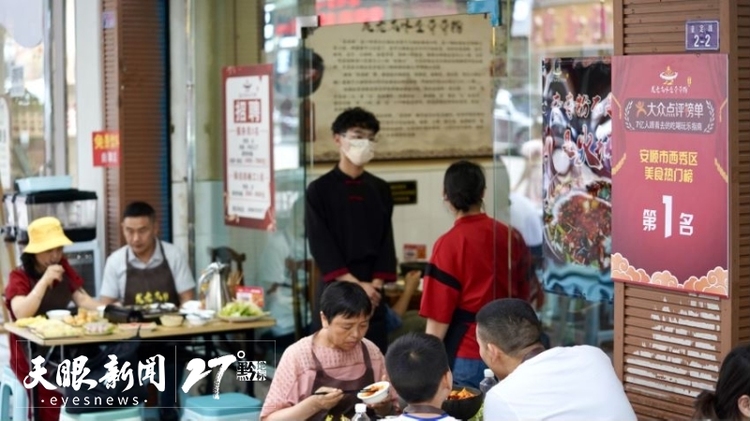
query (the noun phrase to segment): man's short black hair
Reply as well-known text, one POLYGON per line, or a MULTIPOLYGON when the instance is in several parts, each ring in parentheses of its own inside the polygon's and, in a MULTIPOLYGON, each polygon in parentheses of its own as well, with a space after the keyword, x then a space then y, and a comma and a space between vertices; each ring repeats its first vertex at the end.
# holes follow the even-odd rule
POLYGON ((364 289, 356 283, 344 281, 334 281, 325 288, 322 294, 320 304, 320 310, 330 324, 336 316, 341 316, 345 318, 357 317, 362 315, 369 316, 372 311, 372 304, 364 289))
POLYGON ((436 395, 441 379, 450 369, 444 346, 441 340, 435 336, 421 332, 410 332, 396 339, 388 348, 385 359, 387 373, 393 386, 400 397, 410 404, 429 402, 436 395))
POLYGON ((349 129, 356 128, 360 128, 372 131, 375 134, 379 133, 380 125, 378 120, 374 114, 360 107, 348 108, 336 118, 331 127, 333 134, 345 134, 349 129))
POLYGON ((156 213, 153 207, 149 204, 145 202, 141 201, 135 201, 128 204, 125 208, 123 212, 123 219, 130 217, 147 217, 152 220, 152 221, 156 219, 156 213))
POLYGON ((477 334, 484 342, 491 343, 498 347, 506 354, 510 356, 517 356, 519 352, 528 347, 537 343, 541 343, 541 337, 543 332, 541 323, 531 305, 524 300, 513 298, 505 298, 492 301, 481 308, 476 316, 477 328, 477 334))

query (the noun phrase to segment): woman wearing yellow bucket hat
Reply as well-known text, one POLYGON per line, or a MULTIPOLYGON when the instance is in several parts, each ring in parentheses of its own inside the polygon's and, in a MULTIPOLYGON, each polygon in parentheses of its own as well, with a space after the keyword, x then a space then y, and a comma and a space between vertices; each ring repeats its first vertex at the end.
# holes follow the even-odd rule
MULTIPOLYGON (((50 310, 66 308, 72 300, 79 307, 95 310, 99 303, 86 293, 83 287, 83 280, 68 263, 63 254, 63 247, 72 243, 64 233, 60 221, 53 217, 43 217, 33 221, 28 227, 29 244, 24 248, 21 258, 22 265, 11 272, 5 294, 5 304, 9 310, 13 319, 42 315, 50 310)), ((10 335, 10 365, 21 382, 29 373, 29 359, 17 335, 10 335)), ((37 402, 33 405, 39 407, 39 415, 42 420, 57 420, 59 416, 59 409, 50 405, 50 397, 61 396, 58 392, 39 387, 36 391, 37 402)))

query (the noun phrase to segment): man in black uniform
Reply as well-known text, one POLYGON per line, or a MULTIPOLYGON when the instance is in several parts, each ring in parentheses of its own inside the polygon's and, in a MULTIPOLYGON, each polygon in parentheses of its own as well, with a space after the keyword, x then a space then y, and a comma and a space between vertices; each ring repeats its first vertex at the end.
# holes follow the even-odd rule
MULTIPOLYGON (((307 189, 305 219, 311 252, 321 272, 324 284, 335 280, 354 282, 360 284, 373 302, 374 311, 366 337, 372 341, 385 353, 388 341, 385 320, 386 309, 383 297, 383 283, 396 280, 396 258, 391 219, 393 210, 393 204, 389 185, 383 180, 365 171, 364 166, 374 157, 375 136, 379 130, 379 122, 373 114, 358 107, 345 110, 332 124, 333 137, 340 150, 340 160, 332 170, 311 183, 307 189)), ((320 326, 319 317, 313 316, 313 320, 320 326)))

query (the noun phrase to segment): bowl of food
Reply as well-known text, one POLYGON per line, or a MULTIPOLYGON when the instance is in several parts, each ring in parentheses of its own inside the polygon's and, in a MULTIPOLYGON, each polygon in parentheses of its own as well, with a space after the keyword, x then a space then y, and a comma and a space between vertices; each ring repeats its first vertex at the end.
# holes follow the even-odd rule
POLYGON ((199 315, 193 314, 188 314, 185 318, 186 321, 188 325, 193 326, 201 326, 206 324, 208 320, 204 318, 199 315))
POLYGON ((381 402, 387 398, 390 387, 390 383, 386 381, 382 381, 370 385, 364 388, 357 394, 357 398, 361 400, 367 404, 376 404, 381 402))
POLYGON ((65 320, 66 317, 71 316, 71 311, 67 310, 60 309, 58 310, 51 310, 46 312, 48 319, 53 320, 65 320))
POLYGON ((609 188, 601 188, 596 184, 596 190, 593 186, 589 191, 571 191, 557 198, 556 202, 550 212, 545 215, 545 241, 547 249, 562 263, 570 263, 597 268, 603 271, 610 268, 611 238, 611 203, 609 199, 609 188))
POLYGON ((480 409, 483 403, 483 393, 478 389, 471 387, 458 386, 453 388, 449 396, 442 404, 442 409, 449 415, 457 419, 461 419, 466 420, 470 419, 476 415, 480 409))
POLYGON ((83 325, 84 331, 86 335, 98 336, 99 335, 107 335, 112 334, 116 326, 106 321, 100 321, 98 322, 93 322, 83 325))
POLYGON ((164 315, 160 316, 159 320, 160 320, 162 326, 169 327, 177 327, 183 324, 183 315, 175 315, 169 314, 171 315, 164 315))

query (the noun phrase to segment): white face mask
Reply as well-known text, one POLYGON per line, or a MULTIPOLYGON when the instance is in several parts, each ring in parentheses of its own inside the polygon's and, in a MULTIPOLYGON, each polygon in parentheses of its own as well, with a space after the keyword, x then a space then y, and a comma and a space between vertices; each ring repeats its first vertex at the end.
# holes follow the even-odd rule
POLYGON ((374 144, 368 139, 350 139, 346 139, 348 146, 344 151, 345 156, 356 166, 362 166, 369 162, 374 156, 374 144))

